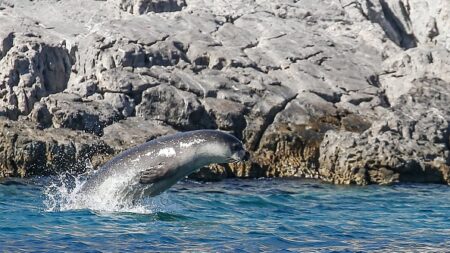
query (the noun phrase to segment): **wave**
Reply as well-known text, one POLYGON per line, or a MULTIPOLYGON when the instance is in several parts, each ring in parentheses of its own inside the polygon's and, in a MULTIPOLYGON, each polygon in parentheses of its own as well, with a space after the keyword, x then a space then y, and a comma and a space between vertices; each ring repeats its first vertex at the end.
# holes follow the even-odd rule
POLYGON ((169 194, 164 193, 155 197, 146 197, 141 194, 136 197, 136 187, 143 187, 138 191, 142 193, 145 188, 137 183, 133 183, 133 178, 127 175, 116 176, 112 176, 103 182, 93 191, 86 192, 82 190, 88 179, 91 175, 87 173, 79 175, 73 175, 69 172, 65 172, 50 178, 49 182, 44 185, 44 199, 45 211, 52 212, 88 209, 99 212, 121 212, 146 214, 160 212, 170 212, 177 208, 171 202, 169 198, 169 194))

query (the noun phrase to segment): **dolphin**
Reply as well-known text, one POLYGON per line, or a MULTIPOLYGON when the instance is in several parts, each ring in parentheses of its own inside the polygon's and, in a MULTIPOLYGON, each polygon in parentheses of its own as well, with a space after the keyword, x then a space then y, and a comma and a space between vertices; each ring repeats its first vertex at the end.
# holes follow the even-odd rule
POLYGON ((124 151, 113 158, 88 177, 81 190, 84 194, 95 194, 103 189, 114 187, 112 182, 120 181, 122 185, 126 184, 122 189, 123 192, 118 195, 123 198, 137 198, 147 196, 153 197, 163 192, 193 172, 205 166, 215 163, 233 163, 248 160, 249 154, 244 148, 242 142, 234 136, 218 130, 198 130, 194 131, 184 132, 158 138, 124 151))

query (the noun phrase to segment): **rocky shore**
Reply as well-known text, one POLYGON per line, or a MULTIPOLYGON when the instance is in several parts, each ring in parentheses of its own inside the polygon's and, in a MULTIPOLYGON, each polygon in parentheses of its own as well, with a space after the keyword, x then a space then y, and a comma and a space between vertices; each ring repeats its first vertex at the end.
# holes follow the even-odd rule
POLYGON ((80 172, 97 167, 122 150, 162 135, 183 131, 208 128, 229 131, 241 139, 252 154, 252 160, 244 164, 206 167, 191 177, 203 180, 218 180, 229 177, 291 177, 314 178, 338 184, 388 184, 398 182, 450 183, 450 15, 450 3, 446 0, 289 0, 285 1, 253 0, 112 0, 100 1, 90 0, 70 1, 48 0, 0 0, 0 177, 22 177, 53 174, 62 171, 80 172))

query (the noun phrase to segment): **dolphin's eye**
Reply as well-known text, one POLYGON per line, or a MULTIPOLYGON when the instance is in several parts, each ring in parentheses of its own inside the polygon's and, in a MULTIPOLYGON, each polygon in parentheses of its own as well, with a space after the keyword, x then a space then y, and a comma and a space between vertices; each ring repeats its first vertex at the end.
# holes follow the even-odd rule
POLYGON ((243 149, 241 144, 236 143, 232 145, 232 151, 238 151, 243 149))

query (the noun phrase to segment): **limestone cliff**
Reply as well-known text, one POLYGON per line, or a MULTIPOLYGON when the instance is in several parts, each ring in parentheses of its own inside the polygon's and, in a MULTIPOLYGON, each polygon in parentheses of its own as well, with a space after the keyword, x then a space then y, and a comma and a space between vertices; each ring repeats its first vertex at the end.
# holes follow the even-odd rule
POLYGON ((450 2, 443 0, 290 0, 286 1, 252 0, 213 1, 195 0, 91 0, 69 1, 47 0, 0 0, 0 176, 25 176, 49 174, 64 170, 80 171, 100 165, 114 154, 132 146, 165 134, 204 128, 228 131, 241 138, 252 154, 252 160, 245 164, 218 166, 203 169, 192 177, 207 180, 215 180, 227 177, 306 177, 344 184, 386 184, 398 182, 419 182, 450 183, 449 128, 450 112, 448 108, 450 87, 450 2))

